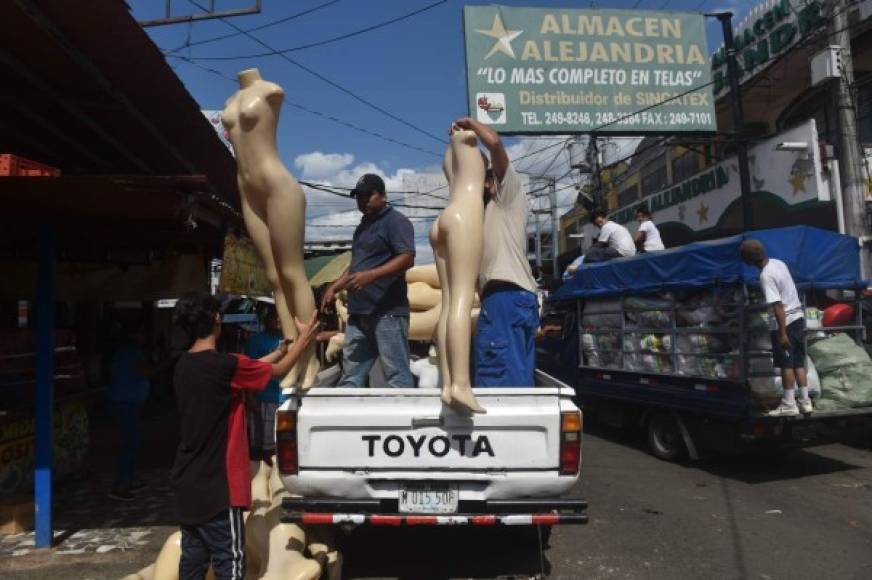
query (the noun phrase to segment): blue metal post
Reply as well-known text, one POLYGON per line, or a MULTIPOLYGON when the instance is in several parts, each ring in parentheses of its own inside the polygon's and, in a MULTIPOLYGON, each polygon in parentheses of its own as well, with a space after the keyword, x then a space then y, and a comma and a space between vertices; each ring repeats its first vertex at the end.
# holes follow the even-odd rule
POLYGON ((51 547, 53 537, 52 514, 53 411, 54 362, 55 338, 55 283, 56 235, 52 226, 42 225, 39 229, 39 242, 36 311, 36 331, 35 450, 34 497, 35 507, 35 544, 37 548, 51 547))

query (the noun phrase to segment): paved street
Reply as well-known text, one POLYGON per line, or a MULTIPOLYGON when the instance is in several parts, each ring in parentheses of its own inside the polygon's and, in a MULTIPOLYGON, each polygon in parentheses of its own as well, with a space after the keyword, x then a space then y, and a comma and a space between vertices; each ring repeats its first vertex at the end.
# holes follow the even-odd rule
MULTIPOLYGON (((865 579, 872 577, 872 452, 838 444, 790 454, 784 457, 753 458, 716 456, 700 464, 674 465, 653 458, 631 437, 607 431, 586 435, 581 494, 589 499, 591 520, 587 526, 554 528, 543 564, 551 578, 629 578, 698 579, 721 578, 784 579, 806 578, 865 579)), ((531 530, 468 530, 443 528, 407 530, 381 529, 359 530, 343 540, 346 560, 345 578, 524 578, 540 572, 536 533, 531 530)), ((149 562, 169 528, 162 526, 153 529, 154 539, 140 549, 102 554, 0 559, 0 573, 5 578, 117 578, 149 562)))

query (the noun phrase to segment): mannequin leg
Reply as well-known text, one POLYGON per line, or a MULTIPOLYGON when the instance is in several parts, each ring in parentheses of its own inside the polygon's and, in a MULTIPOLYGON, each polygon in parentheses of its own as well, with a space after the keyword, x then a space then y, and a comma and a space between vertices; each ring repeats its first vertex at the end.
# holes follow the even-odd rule
MULTIPOLYGON (((267 205, 267 222, 271 245, 277 266, 279 281, 292 314, 301 320, 308 320, 315 310, 314 296, 303 266, 306 203, 302 189, 291 176, 287 191, 271 193, 267 205)), ((308 388, 313 382, 320 368, 315 352, 315 344, 312 344, 303 354, 298 365, 302 388, 308 388)), ((290 386, 289 381, 283 380, 281 386, 290 386)))
POLYGON ((470 348, 472 332, 471 312, 478 268, 469 266, 480 263, 480 252, 471 252, 469 248, 480 248, 480 242, 469 237, 478 237, 474 231, 464 231, 463 237, 453 235, 461 232, 449 232, 447 243, 447 278, 450 289, 449 308, 446 325, 446 339, 448 360, 451 374, 451 398, 455 406, 476 413, 485 413, 473 395, 470 377, 470 348))
POLYGON ((278 469, 274 467, 269 470, 269 480, 268 487, 271 500, 269 508, 264 515, 264 527, 268 536, 261 575, 255 577, 264 580, 317 580, 321 574, 321 567, 318 562, 304 557, 303 552, 306 546, 306 534, 302 527, 295 524, 283 524, 280 520, 282 509, 281 505, 283 497, 288 495, 281 481, 278 469))
MULTIPOLYGON (((263 262, 267 278, 274 290, 275 304, 277 314, 284 338, 296 338, 297 333, 287 299, 280 282, 270 239, 270 234, 266 222, 261 213, 256 210, 244 195, 240 197, 246 228, 263 262)), ((299 370, 296 365, 285 378, 291 384, 296 383, 299 370)))
POLYGON ((441 307, 437 328, 437 347, 439 351, 439 365, 442 387, 441 400, 449 406, 452 402, 452 392, 451 388, 452 382, 448 358, 447 341, 447 321, 450 310, 450 286, 448 279, 444 242, 438 238, 440 227, 438 217, 430 231, 430 241, 436 263, 436 267, 442 288, 441 307))
POLYGON ((179 565, 181 557, 181 531, 176 531, 168 537, 163 546, 154 565, 153 570, 152 580, 178 580, 179 576, 179 565))

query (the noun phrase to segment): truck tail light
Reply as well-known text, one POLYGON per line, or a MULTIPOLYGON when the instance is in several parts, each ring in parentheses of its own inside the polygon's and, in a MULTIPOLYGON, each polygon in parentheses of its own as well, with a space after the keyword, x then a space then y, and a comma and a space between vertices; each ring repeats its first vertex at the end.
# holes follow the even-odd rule
POLYGON ((298 473, 299 462, 297 440, 297 415, 296 410, 277 411, 275 428, 276 430, 276 453, 278 465, 280 473, 287 475, 298 473))
POLYGON ((575 475, 579 472, 581 460, 581 443, 582 417, 579 411, 561 413, 560 457, 560 475, 575 475))

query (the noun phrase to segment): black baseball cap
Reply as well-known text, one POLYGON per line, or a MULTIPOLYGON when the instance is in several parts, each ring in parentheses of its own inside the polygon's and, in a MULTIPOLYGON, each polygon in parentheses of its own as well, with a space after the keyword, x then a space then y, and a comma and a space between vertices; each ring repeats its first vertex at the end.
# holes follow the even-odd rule
POLYGON ((386 194, 385 184, 382 178, 375 174, 368 173, 363 175, 357 182, 355 186, 350 193, 350 197, 355 197, 359 194, 364 194, 368 195, 375 191, 377 191, 383 195, 386 194))

